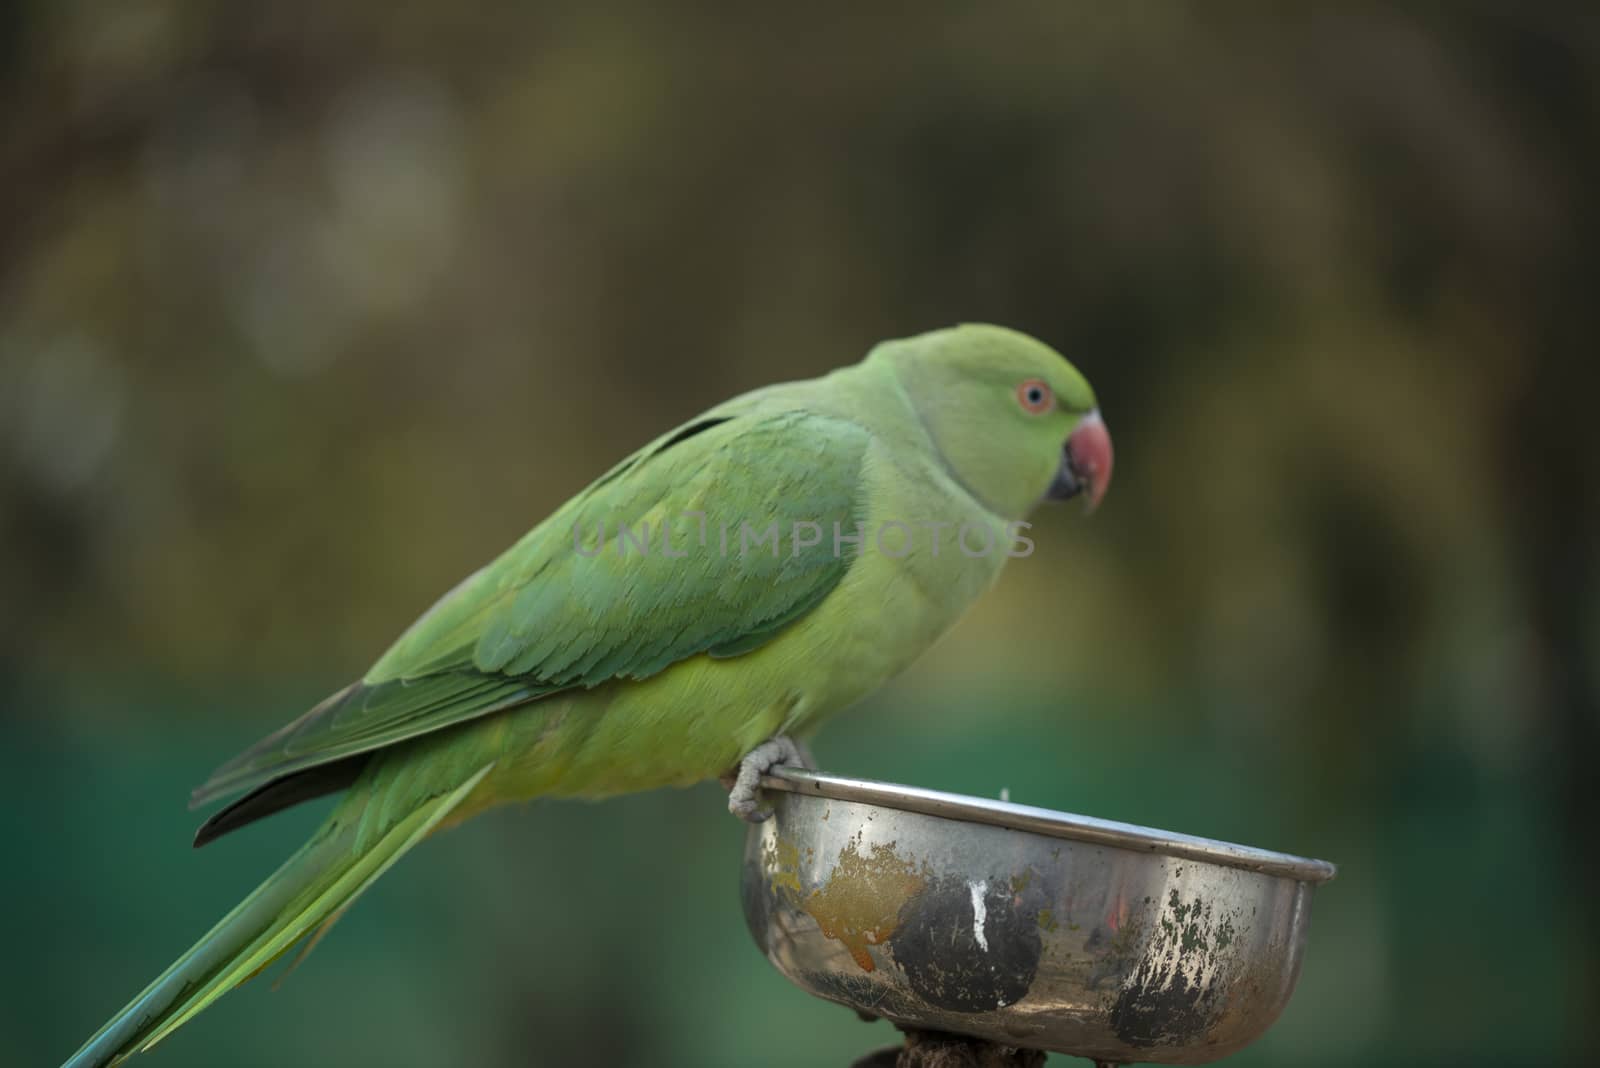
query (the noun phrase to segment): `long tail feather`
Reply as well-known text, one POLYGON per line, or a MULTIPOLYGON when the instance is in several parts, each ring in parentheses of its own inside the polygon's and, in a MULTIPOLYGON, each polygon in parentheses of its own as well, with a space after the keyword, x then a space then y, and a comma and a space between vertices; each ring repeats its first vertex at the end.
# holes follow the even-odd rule
POLYGON ((437 826, 491 769, 487 765, 453 790, 430 798, 367 844, 354 821, 331 822, 68 1059, 62 1068, 102 1068, 155 1045, 228 991, 241 984, 341 912, 404 853, 437 826))

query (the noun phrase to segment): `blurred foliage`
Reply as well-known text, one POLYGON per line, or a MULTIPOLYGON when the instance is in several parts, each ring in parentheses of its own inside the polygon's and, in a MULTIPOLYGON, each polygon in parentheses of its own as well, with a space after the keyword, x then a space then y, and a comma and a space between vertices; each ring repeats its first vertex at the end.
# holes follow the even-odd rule
MULTIPOLYGON (((1094 380, 1119 448, 1118 484, 1091 524, 1067 509, 1040 516, 1038 546, 927 662, 820 740, 835 770, 991 794, 1329 857, 1344 869, 1321 896, 1302 989, 1279 1027, 1239 1064, 1578 1062, 1600 1058, 1600 1037, 1577 1013, 1600 1002, 1592 773, 1600 730, 1600 449, 1590 443, 1600 329, 1600 19, 1585 5, 996 4, 740 11, 712 5, 27 3, 0 11, 0 191, 0 801, 19 864, 0 891, 9 949, 0 1020, 21 1064, 60 1058, 284 854, 316 817, 302 812, 193 856, 182 792, 222 759, 360 671, 410 617, 626 451, 732 392, 853 362, 873 341, 967 319, 1013 324, 1056 344, 1094 380)), ((421 850, 378 887, 275 1000, 247 987, 163 1047, 159 1064, 839 1064, 887 1036, 787 987, 747 945, 734 901, 738 832, 707 789, 497 814, 421 850)))

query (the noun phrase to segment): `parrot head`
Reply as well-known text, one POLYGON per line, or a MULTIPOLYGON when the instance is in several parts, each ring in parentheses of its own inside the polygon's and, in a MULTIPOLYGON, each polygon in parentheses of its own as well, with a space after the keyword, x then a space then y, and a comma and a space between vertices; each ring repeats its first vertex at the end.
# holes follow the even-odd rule
POLYGON ((1043 500, 1063 500, 1082 495, 1091 510, 1099 504, 1110 482, 1113 454, 1111 441, 1088 382, 1064 357, 1046 345, 1020 332, 992 325, 967 324, 881 344, 867 358, 890 366, 948 468, 975 497, 1000 514, 1020 519, 1043 500))

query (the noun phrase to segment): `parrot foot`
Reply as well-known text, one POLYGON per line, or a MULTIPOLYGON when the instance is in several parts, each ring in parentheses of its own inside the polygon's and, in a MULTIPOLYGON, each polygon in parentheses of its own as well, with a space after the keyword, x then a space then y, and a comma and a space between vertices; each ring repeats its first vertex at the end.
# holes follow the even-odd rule
POLYGON ((760 823, 771 817, 771 811, 759 809, 757 797, 761 778, 774 766, 787 765, 814 770, 814 763, 808 751, 788 736, 780 735, 770 739, 749 752, 741 761, 734 775, 721 779, 729 791, 728 807, 731 814, 749 823, 760 823))

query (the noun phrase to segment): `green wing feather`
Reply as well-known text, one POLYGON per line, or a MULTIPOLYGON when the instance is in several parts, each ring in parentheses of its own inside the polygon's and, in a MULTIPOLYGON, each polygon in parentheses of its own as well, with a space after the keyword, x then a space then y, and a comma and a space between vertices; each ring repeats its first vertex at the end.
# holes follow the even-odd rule
POLYGON ((342 690, 217 770, 191 798, 195 805, 305 769, 392 744, 564 690, 592 687, 617 679, 644 679, 694 655, 733 656, 755 649, 828 596, 850 566, 850 557, 835 550, 835 526, 851 533, 864 514, 860 475, 870 435, 854 422, 796 410, 713 415, 662 437, 612 469, 489 565, 442 598, 383 655, 362 681, 342 690), (637 548, 642 524, 648 524, 648 549, 637 548))

